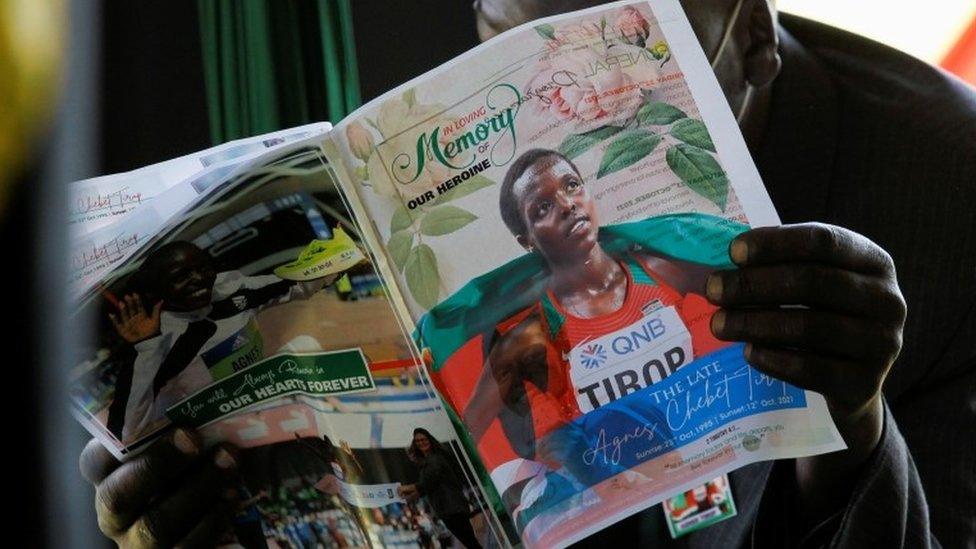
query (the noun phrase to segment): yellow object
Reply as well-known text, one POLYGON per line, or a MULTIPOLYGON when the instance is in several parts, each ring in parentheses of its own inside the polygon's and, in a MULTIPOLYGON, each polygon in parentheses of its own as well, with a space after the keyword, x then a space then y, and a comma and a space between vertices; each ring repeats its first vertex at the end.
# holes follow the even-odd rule
POLYGON ((333 233, 333 238, 328 240, 313 240, 299 255, 295 261, 277 267, 274 271, 275 275, 287 280, 304 281, 320 278, 347 270, 366 258, 356 244, 344 231, 341 227, 336 227, 333 233))
POLYGON ((6 202, 11 182, 23 167, 30 148, 53 112, 58 81, 60 77, 65 15, 63 0, 1 0, 0 5, 0 212, 6 202))

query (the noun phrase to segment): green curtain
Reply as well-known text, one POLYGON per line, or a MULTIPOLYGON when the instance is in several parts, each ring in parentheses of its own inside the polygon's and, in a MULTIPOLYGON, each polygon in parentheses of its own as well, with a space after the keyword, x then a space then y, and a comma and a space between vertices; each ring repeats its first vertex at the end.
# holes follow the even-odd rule
POLYGON ((350 0, 198 0, 199 17, 210 129, 214 144, 316 121, 337 121, 361 104, 350 0))

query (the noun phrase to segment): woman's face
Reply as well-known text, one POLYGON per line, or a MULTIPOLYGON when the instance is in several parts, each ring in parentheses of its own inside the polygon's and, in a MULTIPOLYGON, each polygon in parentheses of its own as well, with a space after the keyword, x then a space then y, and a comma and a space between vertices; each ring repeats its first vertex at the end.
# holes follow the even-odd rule
POLYGON ((419 434, 414 435, 414 444, 421 452, 425 454, 429 453, 431 447, 431 443, 428 437, 421 433, 417 433, 419 434))
POLYGON ((585 257, 597 243, 598 225, 594 203, 579 175, 569 163, 557 156, 542 157, 518 179, 513 187, 526 227, 526 234, 518 237, 520 243, 529 250, 536 249, 551 263, 553 259, 564 260, 585 257))

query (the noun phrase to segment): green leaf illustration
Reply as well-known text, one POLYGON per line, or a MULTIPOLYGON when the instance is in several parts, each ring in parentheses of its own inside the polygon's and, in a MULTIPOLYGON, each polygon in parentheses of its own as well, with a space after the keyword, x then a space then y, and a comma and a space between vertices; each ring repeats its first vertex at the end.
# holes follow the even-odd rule
POLYGON ((726 174, 712 155, 706 151, 692 145, 684 144, 679 144, 668 149, 666 156, 666 161, 674 173, 692 190, 715 204, 724 212, 727 202, 729 181, 726 174))
POLYGON ((416 88, 410 88, 402 94, 402 100, 406 103, 408 107, 413 107, 416 102, 416 88))
POLYGON ((440 281, 436 258, 432 249, 427 244, 421 244, 411 249, 404 268, 407 284, 413 298, 425 309, 430 309, 436 304, 439 294, 440 281))
POLYGON ((356 180, 362 182, 360 181, 368 180, 368 171, 365 164, 354 168, 353 171, 353 175, 356 180))
POLYGON ((390 230, 392 234, 410 227, 413 223, 413 217, 409 210, 403 204, 399 204, 391 219, 390 230))
POLYGON ((642 125, 665 125, 670 124, 687 116, 683 111, 669 104, 655 101, 643 105, 638 111, 637 118, 642 125))
POLYGON ((392 234, 387 244, 390 255, 399 271, 402 272, 412 247, 414 235, 411 231, 404 230, 392 234))
POLYGON ((554 27, 549 24, 544 24, 534 27, 537 33, 542 37, 547 40, 555 40, 554 27))
POLYGON ((603 140, 620 132, 624 127, 608 125, 580 134, 569 134, 558 147, 558 151, 571 160, 582 154, 603 140))
POLYGON ((607 148, 601 161, 597 175, 598 179, 606 175, 630 166, 650 154, 662 140, 660 136, 650 131, 638 129, 629 131, 616 138, 607 148))
POLYGON ((678 122, 671 128, 671 135, 677 139, 691 145, 710 151, 715 152, 715 148, 705 124, 699 120, 688 118, 678 122))
POLYGON ((494 182, 481 174, 475 174, 466 181, 464 181, 457 186, 438 196, 430 204, 434 206, 449 202, 470 194, 494 184, 494 182))
POLYGON ((420 230, 422 234, 430 236, 438 236, 451 233, 463 227, 477 219, 477 216, 461 208, 450 205, 442 205, 432 209, 421 219, 420 230))

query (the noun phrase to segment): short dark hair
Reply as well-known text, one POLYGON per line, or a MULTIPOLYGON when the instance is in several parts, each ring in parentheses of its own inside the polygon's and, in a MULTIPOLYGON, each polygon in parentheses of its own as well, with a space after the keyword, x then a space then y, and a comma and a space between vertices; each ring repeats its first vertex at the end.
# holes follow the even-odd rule
POLYGON ((511 165, 506 173, 501 186, 499 200, 499 208, 503 222, 514 236, 523 235, 527 231, 527 227, 519 209, 518 202, 514 192, 514 183, 531 167, 543 158, 554 157, 564 161, 582 178, 578 168, 570 159, 556 150, 536 148, 528 150, 519 156, 511 165))
POLYGON ((203 253, 209 257, 200 247, 189 241, 176 240, 166 243, 151 251, 145 258, 134 276, 132 281, 133 289, 140 293, 147 293, 159 298, 163 294, 161 269, 180 251, 187 251, 203 253))

